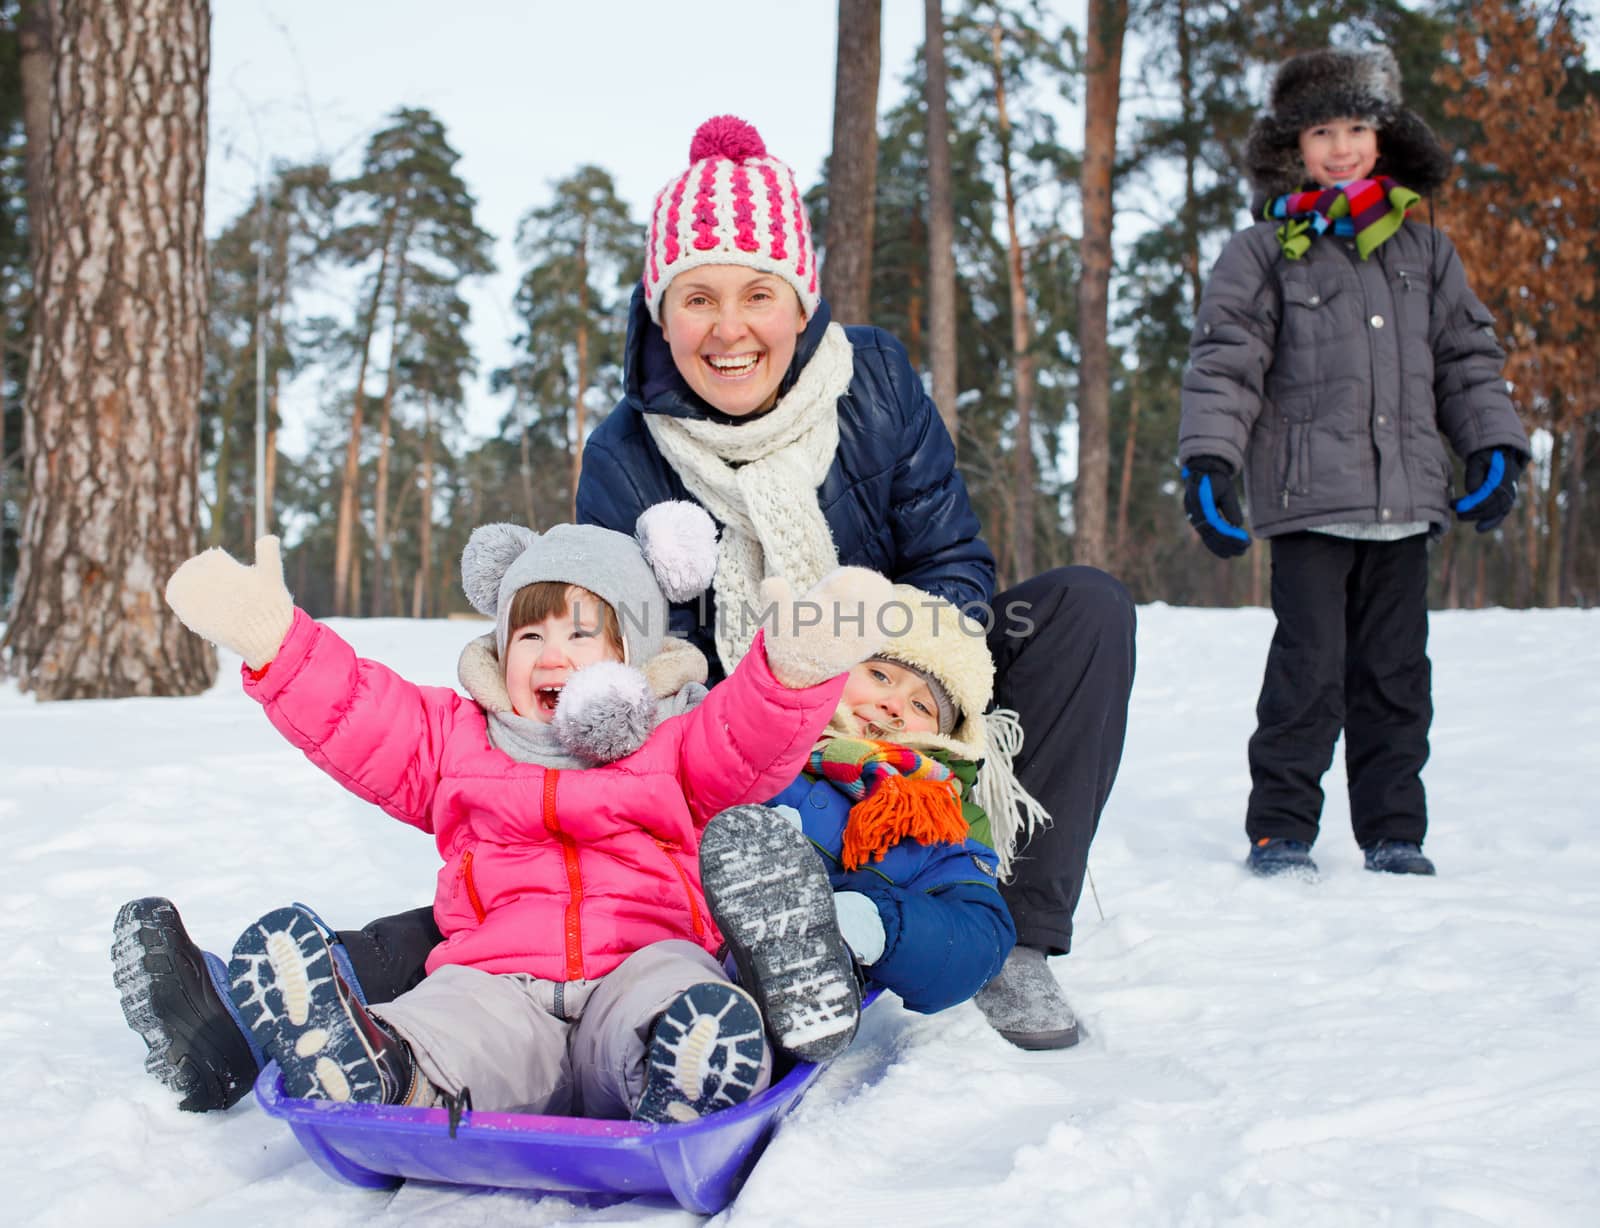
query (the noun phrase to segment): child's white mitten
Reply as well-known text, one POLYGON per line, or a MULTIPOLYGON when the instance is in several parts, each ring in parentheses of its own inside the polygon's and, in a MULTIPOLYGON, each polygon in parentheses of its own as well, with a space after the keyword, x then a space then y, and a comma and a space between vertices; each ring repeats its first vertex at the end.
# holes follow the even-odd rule
POLYGON ((168 604, 189 629, 211 642, 238 653, 250 668, 258 671, 275 658, 292 624, 294 612, 292 597, 284 584, 278 537, 266 535, 255 542, 255 565, 244 565, 220 548, 209 549, 185 561, 169 580, 164 594, 168 604))
POLYGON ((767 660, 776 679, 791 690, 809 688, 841 674, 880 650, 888 638, 881 627, 883 610, 892 600, 892 583, 878 573, 861 567, 841 567, 826 575, 797 601, 788 582, 780 576, 764 579, 759 590, 762 609, 776 607, 776 617, 765 637, 767 660))
POLYGON ((886 931, 876 902, 863 893, 851 891, 834 892, 833 900, 840 933, 858 962, 864 966, 873 964, 883 955, 886 943, 886 931))

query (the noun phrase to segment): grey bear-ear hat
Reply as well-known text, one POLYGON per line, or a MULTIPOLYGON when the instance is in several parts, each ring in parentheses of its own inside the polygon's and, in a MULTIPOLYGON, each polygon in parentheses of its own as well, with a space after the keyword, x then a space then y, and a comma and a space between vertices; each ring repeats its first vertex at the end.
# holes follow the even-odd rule
POLYGON ((1307 178, 1299 147, 1300 132, 1335 118, 1369 119, 1377 129, 1379 157, 1374 174, 1389 176, 1404 186, 1428 195, 1448 178, 1450 160, 1427 125, 1413 112, 1403 106, 1398 64, 1387 47, 1356 49, 1322 49, 1293 56, 1279 66, 1270 89, 1268 109, 1253 123, 1246 145, 1245 162, 1258 204, 1300 188, 1307 178))
POLYGON ((609 604, 619 617, 627 663, 639 667, 657 655, 667 631, 670 602, 691 599, 710 584, 717 563, 716 525, 698 504, 680 501, 655 505, 640 515, 634 536, 591 525, 558 524, 541 535, 517 524, 493 523, 475 529, 464 548, 461 562, 463 590, 473 607, 496 622, 496 648, 503 668, 512 598, 519 589, 533 583, 552 581, 581 586, 609 604))

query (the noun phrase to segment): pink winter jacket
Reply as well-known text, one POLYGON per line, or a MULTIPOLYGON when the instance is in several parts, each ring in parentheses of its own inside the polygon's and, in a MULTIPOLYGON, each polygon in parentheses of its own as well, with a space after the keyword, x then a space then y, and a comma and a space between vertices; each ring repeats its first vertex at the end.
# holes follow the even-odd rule
POLYGON ((632 952, 658 940, 687 939, 714 953, 722 942, 705 904, 697 863, 699 835, 707 821, 728 806, 769 799, 796 778, 841 695, 844 677, 804 690, 787 690, 772 676, 761 640, 695 710, 663 722, 636 753, 603 767, 559 770, 517 762, 489 744, 485 713, 477 703, 447 688, 414 686, 377 662, 363 659, 338 635, 297 608, 291 630, 274 660, 259 676, 245 668, 245 691, 262 703, 271 722, 315 763, 351 791, 399 819, 433 834, 445 863, 438 876, 433 914, 445 938, 426 961, 429 973, 448 963, 565 982, 604 976, 632 952))

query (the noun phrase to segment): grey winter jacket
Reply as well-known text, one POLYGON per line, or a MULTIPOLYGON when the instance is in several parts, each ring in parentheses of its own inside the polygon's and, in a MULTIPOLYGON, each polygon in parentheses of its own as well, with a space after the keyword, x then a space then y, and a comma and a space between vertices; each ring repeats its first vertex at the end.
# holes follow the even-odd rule
POLYGON ((1526 458, 1529 443, 1501 375, 1505 355, 1493 336, 1493 317, 1467 286, 1462 264, 1448 237, 1424 224, 1408 221, 1364 262, 1357 258, 1353 240, 1325 234, 1296 262, 1282 257, 1273 222, 1258 223, 1231 238, 1204 289, 1183 381, 1179 459, 1214 454, 1244 473, 1251 525, 1263 537, 1330 524, 1431 522, 1437 532, 1450 522, 1451 467, 1440 433, 1462 458, 1483 447, 1504 446, 1526 458))

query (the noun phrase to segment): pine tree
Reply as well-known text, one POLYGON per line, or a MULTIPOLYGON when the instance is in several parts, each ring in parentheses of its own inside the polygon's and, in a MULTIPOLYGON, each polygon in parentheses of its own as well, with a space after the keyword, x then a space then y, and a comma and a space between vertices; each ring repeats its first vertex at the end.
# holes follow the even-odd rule
MULTIPOLYGON (((575 500, 590 414, 603 415, 620 397, 628 298, 636 281, 644 231, 630 217, 609 173, 596 166, 583 166, 553 185, 550 203, 532 209, 521 221, 517 239, 519 256, 530 263, 517 292, 515 308, 525 330, 517 337, 518 361, 501 378, 513 388, 520 409, 531 417, 531 431, 567 447, 566 517, 576 518, 575 500)), ((550 476, 540 473, 540 485, 553 488, 550 476)))
POLYGON ((353 331, 358 357, 335 540, 334 605, 337 613, 350 613, 360 607, 360 560, 354 549, 360 506, 361 458, 368 397, 366 382, 373 341, 385 317, 388 321, 390 362, 379 407, 374 532, 374 544, 379 560, 376 605, 386 609, 384 578, 387 574, 387 459, 398 374, 394 359, 403 347, 407 296, 414 279, 431 274, 458 280, 490 271, 490 238, 474 221, 475 201, 455 171, 460 155, 451 147, 441 121, 425 108, 400 108, 368 143, 360 173, 342 186, 358 213, 334 240, 349 263, 377 265, 366 281, 361 311, 353 331))
POLYGON ((256 532, 253 508, 242 492, 255 492, 257 480, 254 459, 258 328, 265 346, 266 454, 265 509, 268 528, 273 524, 272 474, 276 467, 277 389, 284 376, 292 378, 310 357, 309 338, 298 336, 294 324, 294 300, 324 256, 336 197, 326 165, 276 167, 261 196, 249 203, 210 245, 209 330, 202 412, 202 454, 212 490, 206 545, 224 547, 240 557, 248 557, 256 532))

